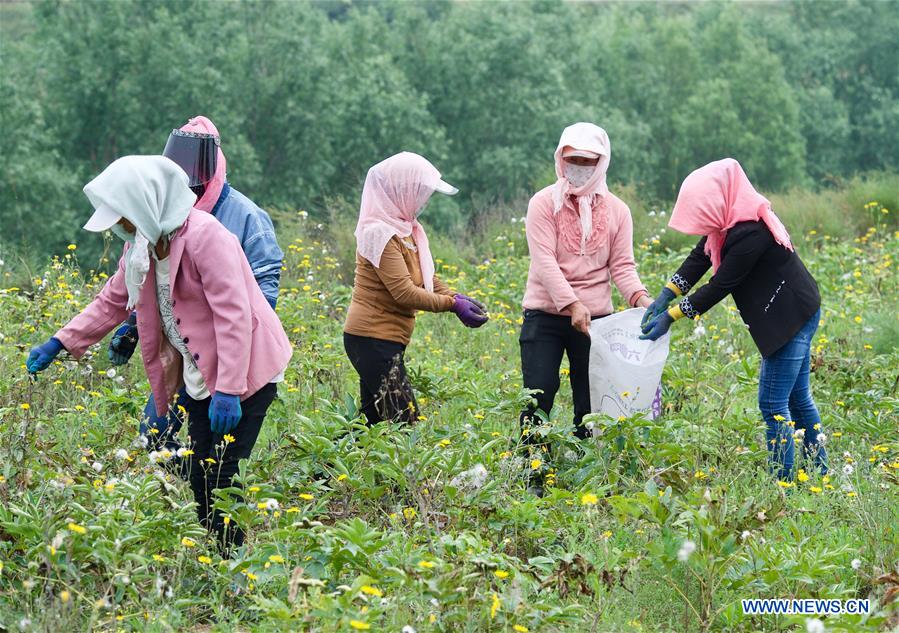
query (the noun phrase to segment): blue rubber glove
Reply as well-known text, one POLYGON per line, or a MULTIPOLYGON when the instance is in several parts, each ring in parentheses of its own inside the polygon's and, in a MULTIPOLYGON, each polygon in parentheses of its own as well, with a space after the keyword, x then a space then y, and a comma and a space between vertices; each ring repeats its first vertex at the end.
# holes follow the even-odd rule
POLYGON ((641 328, 644 334, 639 337, 642 340, 648 340, 655 341, 666 333, 675 319, 665 310, 653 320, 641 328))
POLYGON ((674 292, 668 287, 664 287, 652 303, 647 309, 641 321, 641 328, 645 328, 646 325, 656 317, 667 309, 669 304, 676 296, 674 292))
POLYGON ((121 365, 126 364, 134 352, 138 341, 138 332, 136 322, 136 313, 132 313, 126 322, 117 329, 109 345, 108 352, 109 359, 115 365, 121 365))
POLYGON ((64 348, 61 342, 56 337, 51 337, 48 341, 38 346, 32 348, 26 361, 26 368, 29 373, 35 374, 46 369, 64 348))
POLYGON ((239 396, 217 392, 213 395, 209 410, 209 415, 212 432, 216 434, 224 434, 228 433, 236 427, 241 419, 242 413, 239 396))

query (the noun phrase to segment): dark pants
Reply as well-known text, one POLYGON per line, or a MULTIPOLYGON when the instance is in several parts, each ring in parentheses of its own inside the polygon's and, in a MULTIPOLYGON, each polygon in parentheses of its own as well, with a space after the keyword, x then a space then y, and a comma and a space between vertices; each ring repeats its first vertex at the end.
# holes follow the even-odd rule
POLYGON ((344 333, 344 344, 347 355, 360 377, 360 408, 366 418, 369 425, 385 420, 413 423, 418 419, 419 409, 406 370, 404 362, 405 345, 395 342, 344 333))
POLYGON ((804 456, 825 475, 828 469, 826 452, 818 437, 821 432, 821 418, 810 392, 810 348, 820 317, 819 309, 791 340, 770 356, 762 360, 759 381, 759 406, 766 423, 766 436, 772 472, 781 480, 792 481, 794 462, 794 436, 796 431, 803 430, 802 446, 804 456))
POLYGON ((187 396, 183 403, 186 410, 189 436, 189 448, 194 451, 190 459, 190 470, 189 481, 197 504, 200 523, 210 531, 214 531, 223 554, 227 555, 233 547, 243 545, 244 531, 233 521, 226 525, 223 515, 217 510, 213 511, 215 489, 232 487, 234 475, 238 472, 239 461, 249 456, 259 434, 266 412, 276 396, 277 388, 275 383, 270 383, 241 403, 242 416, 236 428, 231 431, 234 441, 226 444, 223 435, 211 432, 209 414, 210 398, 199 401, 187 396))
MULTIPOLYGON (((572 391, 574 410, 575 435, 582 439, 588 437, 589 432, 582 424, 583 417, 590 412, 590 397, 588 372, 591 338, 573 329, 570 316, 551 314, 536 310, 526 310, 519 340, 524 388, 542 391, 534 396, 536 403, 521 413, 520 420, 522 430, 531 428, 540 422, 535 420, 535 411, 539 409, 548 417, 552 409, 555 397, 560 387, 560 370, 563 353, 568 355, 570 370, 569 379, 572 391)), ((523 438, 528 444, 528 435, 523 438)))

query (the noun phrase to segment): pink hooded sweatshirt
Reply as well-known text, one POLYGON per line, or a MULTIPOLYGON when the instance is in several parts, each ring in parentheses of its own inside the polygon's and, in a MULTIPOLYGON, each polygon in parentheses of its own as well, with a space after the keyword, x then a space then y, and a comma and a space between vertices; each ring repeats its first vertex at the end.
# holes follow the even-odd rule
MULTIPOLYGON (((216 170, 212 179, 207 183, 203 196, 195 203, 194 208, 211 213, 218 200, 226 180, 226 159, 219 145, 217 152, 216 170)), ((204 116, 195 116, 179 129, 182 131, 219 136, 219 132, 211 120, 204 116)))
POLYGON ((721 261, 721 251, 725 242, 728 230, 739 222, 763 220, 777 243, 792 251, 794 250, 787 230, 771 208, 770 202, 755 190, 738 161, 729 157, 700 167, 687 176, 682 185, 669 222, 671 228, 686 234, 707 236, 705 251, 712 261, 713 271, 717 271, 721 261))
MULTIPOLYGON (((237 238, 208 213, 189 208, 186 219, 172 234, 169 253, 172 306, 177 326, 185 344, 195 360, 209 391, 238 395, 245 400, 271 381, 287 367, 293 350, 279 319, 260 290, 237 238)), ((137 323, 142 357, 152 390, 157 412, 165 411, 182 384, 183 358, 162 332, 155 282, 155 258, 151 257, 146 279, 140 288, 137 303, 137 323)), ((127 244, 117 270, 94 300, 55 335, 73 357, 80 358, 89 346, 99 341, 128 316, 128 293, 125 277, 127 244)), ((114 197, 124 191, 132 194, 137 185, 135 178, 105 178, 103 190, 94 195, 114 197)), ((187 177, 176 164, 161 157, 147 157, 151 160, 164 162, 179 178, 191 201, 194 197, 187 189, 187 177)), ((148 188, 145 195, 136 195, 133 200, 145 199, 148 205, 158 205, 165 194, 148 188)), ((145 157, 127 157, 117 162, 145 157)), ((103 173, 95 181, 103 181, 103 173)))
POLYGON ((555 314, 568 314, 566 308, 576 301, 581 301, 594 317, 612 313, 611 286, 612 280, 629 305, 635 306, 639 298, 648 294, 637 273, 633 251, 633 226, 628 206, 609 191, 606 185, 606 175, 612 153, 606 132, 593 124, 577 123, 564 130, 555 153, 556 182, 535 194, 529 203, 526 225, 526 231, 531 259, 523 307, 555 314), (568 147, 598 154, 600 159, 593 176, 581 187, 576 189, 564 176, 562 153, 568 147))

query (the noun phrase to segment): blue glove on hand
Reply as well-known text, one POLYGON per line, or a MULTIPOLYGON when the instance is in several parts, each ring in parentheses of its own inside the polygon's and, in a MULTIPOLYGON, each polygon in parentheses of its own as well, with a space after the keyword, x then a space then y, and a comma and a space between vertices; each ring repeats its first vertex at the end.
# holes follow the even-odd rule
POLYGON ((228 433, 236 427, 241 419, 242 413, 239 396, 217 392, 213 395, 209 410, 209 415, 212 432, 216 434, 224 434, 228 433))
POLYGON ((136 314, 132 313, 127 321, 117 329, 109 345, 108 354, 110 361, 115 365, 121 365, 126 364, 134 352, 138 341, 138 332, 136 322, 136 314))
POLYGON ((639 337, 642 340, 647 340, 655 341, 666 333, 675 319, 666 311, 664 311, 659 315, 641 328, 644 334, 639 337))
POLYGON ((669 287, 664 287, 652 303, 647 309, 641 321, 641 328, 645 328, 647 324, 660 314, 666 310, 669 304, 676 296, 674 292, 669 287))
POLYGON ((64 347, 60 341, 55 337, 51 337, 48 341, 31 349, 26 362, 27 371, 33 375, 47 368, 64 347))

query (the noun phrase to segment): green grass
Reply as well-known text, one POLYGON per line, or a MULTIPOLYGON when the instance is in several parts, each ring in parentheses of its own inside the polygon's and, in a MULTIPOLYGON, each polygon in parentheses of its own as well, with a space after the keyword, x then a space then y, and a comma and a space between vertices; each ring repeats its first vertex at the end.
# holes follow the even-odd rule
MULTIPOLYGON (((822 291, 825 312, 815 342, 813 388, 824 422, 833 471, 827 481, 811 471, 807 480, 785 490, 766 475, 763 429, 755 404, 759 358, 729 299, 702 319, 706 334, 697 337, 692 322, 678 322, 665 375, 665 414, 657 421, 612 421, 598 439, 578 446, 570 437, 571 402, 564 384, 551 421, 539 429, 554 445, 553 455, 522 455, 516 415, 528 396, 521 389, 517 337, 528 261, 521 223, 496 218, 461 247, 435 239, 441 277, 489 304, 492 321, 481 330, 466 330, 451 314, 421 315, 407 358, 425 418, 414 428, 364 427, 355 418, 356 377, 342 351, 341 330, 352 272, 350 228, 336 220, 319 228, 310 220, 281 213, 279 225, 288 256, 279 313, 295 347, 294 358, 251 460, 245 465, 246 504, 224 497, 222 507, 249 531, 248 548, 233 560, 220 561, 196 523, 187 486, 163 474, 133 443, 148 385, 138 359, 110 377, 104 341, 78 363, 63 357, 32 384, 21 367, 28 347, 52 334, 97 292, 104 279, 78 272, 72 252, 51 264, 20 288, 0 291, 0 628, 32 630, 260 630, 352 631, 352 621, 373 631, 513 631, 516 625, 532 631, 805 631, 805 617, 744 616, 738 608, 741 597, 873 598, 873 615, 825 617, 828 631, 888 630, 898 624, 895 606, 880 603, 889 585, 876 582, 899 561, 896 290, 899 241, 889 213, 877 215, 863 206, 876 198, 859 195, 850 213, 880 220, 852 220, 861 232, 831 232, 822 216, 797 230, 795 219, 782 213, 822 291), (557 482, 543 500, 527 495, 521 474, 536 457, 557 482), (478 489, 457 489, 452 478, 478 464, 485 466, 488 480, 478 489), (698 547, 685 563, 676 556, 686 539, 698 547), (278 501, 278 511, 258 508, 270 498, 278 501)), ((645 282, 654 292, 687 251, 651 241, 666 221, 640 211, 636 259, 645 282)), ((798 214, 804 196, 790 194, 798 214)), ((524 215, 516 206, 505 217, 524 215)))

